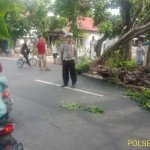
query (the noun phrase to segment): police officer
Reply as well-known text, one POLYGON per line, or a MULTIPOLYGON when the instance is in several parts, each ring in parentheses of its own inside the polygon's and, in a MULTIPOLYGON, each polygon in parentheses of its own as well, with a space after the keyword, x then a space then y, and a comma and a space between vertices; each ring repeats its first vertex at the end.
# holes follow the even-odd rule
POLYGON ((74 88, 77 80, 76 72, 75 68, 75 64, 77 64, 78 63, 77 58, 77 51, 74 44, 72 42, 72 36, 68 34, 64 37, 66 37, 66 42, 62 44, 61 48, 60 49, 60 59, 62 67, 62 70, 63 74, 62 72, 63 80, 64 84, 60 87, 63 87, 68 86, 69 76, 69 72, 70 70, 70 74, 72 82, 72 88, 74 88))

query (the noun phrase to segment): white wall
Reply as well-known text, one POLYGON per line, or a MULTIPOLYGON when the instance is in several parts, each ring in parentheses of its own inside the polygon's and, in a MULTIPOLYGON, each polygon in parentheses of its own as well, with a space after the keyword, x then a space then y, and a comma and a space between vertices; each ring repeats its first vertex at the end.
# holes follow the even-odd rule
POLYGON ((95 40, 101 39, 100 38, 104 35, 100 35, 98 32, 88 31, 87 30, 87 35, 83 40, 83 46, 87 48, 90 48, 90 43, 89 45, 91 38, 92 40, 92 36, 96 37, 95 38, 95 40))
POLYGON ((116 39, 115 38, 110 40, 108 39, 106 39, 105 44, 105 49, 109 46, 116 42, 116 39))
MULTIPOLYGON (((86 37, 83 38, 83 47, 90 50, 90 42, 92 38, 93 35, 95 38, 95 40, 98 40, 102 38, 103 36, 103 34, 100 35, 98 32, 91 31, 87 31, 86 37)), ((105 43, 105 47, 103 43, 102 48, 101 55, 104 51, 104 47, 106 50, 107 47, 111 45, 115 42, 116 42, 116 38, 112 39, 111 40, 107 39, 106 40, 104 43, 105 43)), ((96 53, 93 53, 93 55, 96 55, 96 53)))

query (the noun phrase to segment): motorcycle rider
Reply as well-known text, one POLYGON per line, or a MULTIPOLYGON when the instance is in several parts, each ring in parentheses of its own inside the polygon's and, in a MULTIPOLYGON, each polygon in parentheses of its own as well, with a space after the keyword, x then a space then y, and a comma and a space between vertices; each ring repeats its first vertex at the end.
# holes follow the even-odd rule
POLYGON ((6 77, 1 73, 3 69, 1 63, 0 64, 0 120, 5 120, 5 116, 7 112, 7 107, 5 103, 3 102, 2 98, 2 94, 3 90, 5 90, 8 86, 8 81, 6 77))

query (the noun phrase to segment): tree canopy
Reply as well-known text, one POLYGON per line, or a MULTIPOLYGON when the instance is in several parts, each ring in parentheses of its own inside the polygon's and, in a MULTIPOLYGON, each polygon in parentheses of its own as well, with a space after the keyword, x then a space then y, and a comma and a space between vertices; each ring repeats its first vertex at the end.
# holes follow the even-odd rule
POLYGON ((24 9, 24 6, 21 0, 12 0, 14 1, 10 0, 0 0, 0 26, 1 24, 0 33, 0 38, 3 39, 7 39, 9 37, 9 33, 7 27, 7 25, 4 19, 5 16, 7 12, 12 11, 19 8, 20 9, 24 9))
POLYGON ((50 12, 52 5, 51 1, 49 0, 25 0, 19 1, 16 0, 12 2, 11 0, 7 0, 5 2, 1 0, 0 3, 0 8, 4 8, 2 9, 0 9, 0 20, 1 24, 0 33, 0 38, 2 39, 6 39, 9 37, 13 38, 11 39, 16 39, 28 34, 31 38, 31 35, 33 38, 33 34, 31 33, 31 29, 33 29, 38 32, 35 33, 34 31, 34 35, 41 35, 46 36, 48 31, 52 30, 61 29, 66 25, 66 18, 55 16, 49 16, 48 13, 50 12), (10 5, 5 5, 8 3, 10 5))
POLYGON ((150 30, 149 21, 150 17, 149 19, 150 9, 149 11, 150 1, 148 0, 142 0, 144 1, 138 0, 89 0, 76 0, 72 1, 68 0, 56 0, 55 3, 55 10, 56 14, 64 17, 68 18, 69 22, 74 23, 76 23, 76 19, 79 15, 80 16, 86 17, 88 12, 91 11, 93 12, 93 17, 95 24, 98 28, 99 29, 99 33, 105 35, 102 37, 103 38, 98 40, 98 51, 101 47, 101 44, 108 38, 119 37, 118 41, 108 48, 106 53, 104 54, 106 55, 111 51, 118 47, 119 45, 123 44, 124 46, 124 52, 125 58, 127 57, 131 57, 131 42, 129 43, 132 39, 133 38, 138 35, 146 32, 150 30), (117 15, 113 15, 109 9, 119 9, 119 14, 117 15))

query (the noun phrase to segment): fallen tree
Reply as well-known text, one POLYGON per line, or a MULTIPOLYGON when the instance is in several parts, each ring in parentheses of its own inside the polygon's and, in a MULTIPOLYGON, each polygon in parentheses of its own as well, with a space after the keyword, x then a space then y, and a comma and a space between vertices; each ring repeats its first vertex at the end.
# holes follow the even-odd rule
POLYGON ((89 64, 88 65, 89 70, 87 72, 88 74, 92 74, 102 76, 104 78, 110 79, 115 81, 116 82, 120 83, 126 86, 133 86, 131 85, 138 86, 143 86, 147 88, 150 88, 150 67, 142 67, 140 68, 136 67, 132 68, 120 67, 116 68, 112 68, 107 65, 100 59, 98 60, 93 62, 89 64), (101 63, 102 65, 99 64, 101 63))

